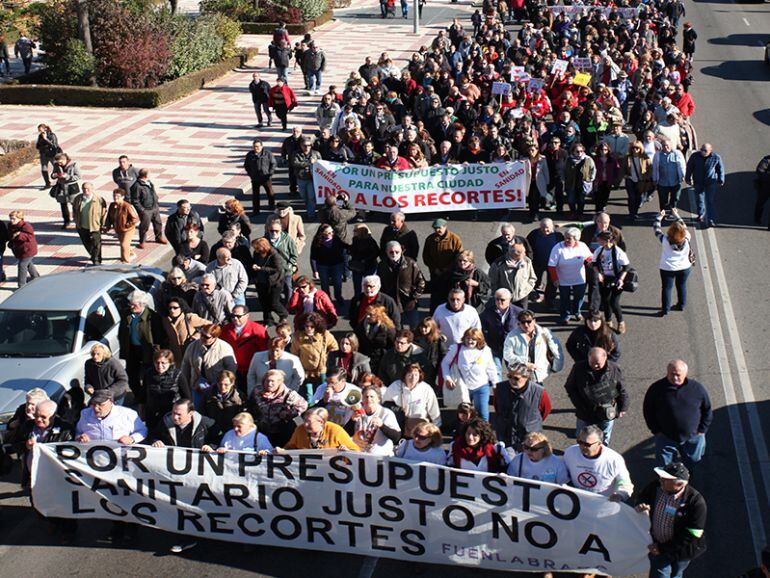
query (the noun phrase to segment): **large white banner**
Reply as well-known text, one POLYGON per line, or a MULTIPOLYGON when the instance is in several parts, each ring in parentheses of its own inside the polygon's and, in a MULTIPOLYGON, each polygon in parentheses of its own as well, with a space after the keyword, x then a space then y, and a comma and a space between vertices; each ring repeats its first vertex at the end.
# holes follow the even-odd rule
POLYGON ((330 451, 308 451, 262 456, 248 453, 204 454, 194 449, 66 443, 35 445, 32 478, 34 505, 44 516, 121 520, 188 535, 237 542, 377 556, 417 562, 466 565, 506 571, 578 571, 618 576, 646 572, 649 518, 627 506, 581 490, 506 476, 486 474, 357 453, 330 451))
POLYGON ((399 210, 405 213, 417 213, 465 210, 524 207, 530 180, 530 164, 522 161, 504 163, 449 165, 402 171, 393 171, 358 165, 319 161, 313 164, 314 185, 318 204, 329 194, 342 191, 348 194, 352 206, 357 209, 385 212, 399 210))

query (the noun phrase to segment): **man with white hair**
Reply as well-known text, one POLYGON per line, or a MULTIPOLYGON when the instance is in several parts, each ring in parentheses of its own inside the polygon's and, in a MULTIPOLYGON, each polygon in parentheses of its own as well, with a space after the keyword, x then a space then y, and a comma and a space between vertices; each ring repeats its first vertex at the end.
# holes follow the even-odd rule
POLYGON ((398 305, 393 299, 381 291, 382 284, 379 275, 370 275, 363 278, 362 285, 362 293, 351 300, 348 315, 351 325, 354 330, 361 324, 366 316, 366 310, 369 305, 381 305, 385 307, 386 312, 394 323, 396 330, 400 330, 401 326, 401 318, 398 305))
POLYGON ((151 297, 148 293, 140 290, 134 290, 128 297, 130 312, 121 321, 118 333, 118 337, 120 348, 120 357, 126 361, 126 372, 128 376, 129 386, 137 401, 143 404, 144 394, 141 384, 141 377, 145 369, 153 363, 153 354, 157 348, 164 347, 167 337, 162 325, 162 317, 150 307, 151 297))
POLYGON ((216 324, 222 324, 226 321, 233 309, 234 303, 232 296, 229 292, 218 288, 216 277, 210 273, 202 275, 199 286, 199 290, 193 298, 192 307, 192 312, 196 314, 200 317, 216 324))
POLYGON ((236 259, 233 259, 231 251, 227 247, 222 247, 217 250, 215 260, 209 263, 206 269, 206 273, 212 275, 216 281, 220 289, 228 292, 232 296, 234 305, 245 305, 245 293, 248 283, 248 276, 242 263, 236 259))
POLYGON ((485 259, 490 266, 498 259, 509 254, 511 249, 515 243, 519 243, 523 245, 526 251, 526 256, 531 259, 532 257, 532 249, 526 238, 516 234, 515 226, 511 223, 503 223, 500 228, 501 235, 492 240, 487 246, 485 252, 485 259))
POLYGON ((487 344, 491 350, 500 376, 499 380, 503 382, 502 363, 504 342, 508 333, 517 327, 517 315, 523 309, 512 303, 512 295, 509 289, 499 288, 494 294, 494 298, 489 300, 480 316, 482 330, 487 344))
POLYGON ((419 242, 416 233, 408 228, 405 222, 407 216, 402 212, 398 211, 391 214, 390 219, 390 226, 384 228, 380 238, 380 246, 382 254, 382 259, 386 258, 385 248, 388 242, 395 240, 401 244, 404 254, 412 259, 417 260, 419 252, 419 242))
POLYGON ((36 404, 33 415, 33 419, 24 423, 17 438, 24 441, 22 466, 23 466, 22 487, 28 487, 32 457, 32 451, 36 443, 52 443, 70 441, 73 437, 74 429, 72 425, 63 421, 61 417, 56 414, 58 407, 55 401, 48 399, 43 399, 36 404))

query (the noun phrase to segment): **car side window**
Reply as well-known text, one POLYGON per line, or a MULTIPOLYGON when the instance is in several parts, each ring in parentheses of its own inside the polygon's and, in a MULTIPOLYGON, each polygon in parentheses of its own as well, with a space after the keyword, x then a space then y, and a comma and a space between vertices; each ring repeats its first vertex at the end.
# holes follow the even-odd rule
POLYGON ((109 330, 114 326, 116 322, 108 307, 106 302, 103 298, 99 298, 90 306, 85 316, 84 343, 91 341, 102 341, 109 330))
POLYGON ((156 280, 153 276, 149 275, 138 275, 138 276, 130 278, 130 281, 136 285, 140 289, 146 292, 150 292, 156 282, 156 280))
POLYGON ((130 305, 128 299, 129 296, 136 288, 125 280, 121 280, 111 287, 107 292, 110 297, 113 301, 122 319, 130 313, 130 305))

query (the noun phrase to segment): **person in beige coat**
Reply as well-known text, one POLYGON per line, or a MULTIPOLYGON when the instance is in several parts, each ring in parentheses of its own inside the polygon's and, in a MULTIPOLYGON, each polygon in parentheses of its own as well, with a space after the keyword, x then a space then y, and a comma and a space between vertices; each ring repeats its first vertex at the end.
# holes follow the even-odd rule
POLYGON ((167 313, 162 320, 162 324, 168 339, 168 349, 172 351, 175 359, 183 359, 185 353, 188 346, 195 340, 199 328, 209 324, 211 322, 189 311, 189 307, 181 298, 173 297, 168 300, 166 305, 167 313))
POLYGON ((509 255, 498 258, 492 265, 489 271, 489 280, 492 293, 501 288, 507 288, 512 294, 511 303, 523 309, 528 309, 528 299, 536 284, 537 278, 531 260, 527 257, 524 245, 516 242, 511 249, 509 255))
POLYGON ((294 241, 299 256, 306 243, 306 235, 302 218, 294 213, 293 209, 287 201, 281 201, 276 204, 276 208, 275 212, 268 216, 266 223, 266 232, 270 225, 275 221, 280 221, 283 231, 287 233, 294 241))
POLYGON ((193 394, 193 401, 198 412, 202 409, 204 399, 209 389, 216 386, 220 373, 225 370, 235 373, 237 366, 234 352, 231 346, 219 337, 222 331, 220 325, 208 324, 199 328, 199 338, 190 343, 186 351, 180 368, 183 376, 189 384, 193 394))
POLYGON ((107 205, 105 200, 100 196, 94 193, 93 183, 87 182, 82 185, 82 192, 75 196, 73 200, 73 217, 78 234, 93 264, 97 265, 102 263, 102 247, 101 232, 105 224, 107 213, 107 205))

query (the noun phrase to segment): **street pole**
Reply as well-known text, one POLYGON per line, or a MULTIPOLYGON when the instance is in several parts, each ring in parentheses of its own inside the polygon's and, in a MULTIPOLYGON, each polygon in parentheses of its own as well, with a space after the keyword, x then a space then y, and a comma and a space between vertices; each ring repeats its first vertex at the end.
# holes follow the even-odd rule
POLYGON ((420 0, 413 0, 413 31, 414 35, 419 34, 419 13, 418 4, 420 0))

